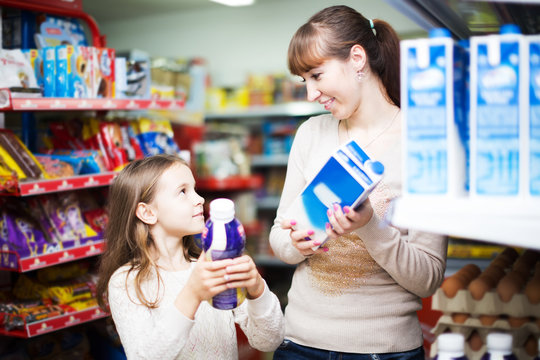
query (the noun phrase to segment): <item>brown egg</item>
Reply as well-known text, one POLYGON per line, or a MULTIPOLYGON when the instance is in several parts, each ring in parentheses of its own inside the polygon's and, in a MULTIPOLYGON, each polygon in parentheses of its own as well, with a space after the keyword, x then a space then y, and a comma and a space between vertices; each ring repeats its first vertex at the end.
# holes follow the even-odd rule
POLYGON ((510 301, 515 294, 520 293, 526 280, 523 277, 518 271, 512 270, 501 279, 497 285, 496 290, 498 294, 500 299, 505 303, 510 301))
POLYGON ((499 318, 499 316, 495 315, 479 315, 478 318, 482 325, 486 326, 490 326, 494 324, 494 322, 498 320, 499 318))
POLYGON ((530 356, 532 357, 538 355, 538 340, 532 335, 530 335, 527 339, 524 345, 525 352, 530 356))
POLYGON ((491 277, 494 281, 493 286, 494 288, 496 286, 500 279, 506 275, 506 273, 504 269, 498 266, 492 265, 489 266, 484 270, 483 275, 491 277))
POLYGON ((530 280, 526 284, 524 292, 527 298, 531 304, 536 304, 540 303, 540 277, 535 276, 530 280))
POLYGON ((475 279, 469 284, 468 289, 472 297, 476 300, 480 300, 484 297, 485 293, 493 288, 493 280, 487 276, 482 274, 477 278, 475 279))
POLYGON ((475 264, 467 264, 458 271, 459 274, 463 274, 463 276, 466 281, 466 286, 474 279, 480 275, 481 273, 481 269, 475 264))
POLYGON ((479 351, 482 347, 484 343, 481 337, 477 331, 473 331, 469 337, 467 341, 471 350, 475 351, 479 351))
POLYGON ((519 256, 518 252, 514 249, 510 247, 506 247, 502 252, 497 255, 491 263, 490 265, 495 265, 505 269, 511 266, 514 262, 519 256))
POLYGON ((508 322, 511 327, 514 328, 518 328, 530 321, 530 318, 528 317, 513 317, 509 316, 508 318, 508 322))
POLYGON ((453 323, 463 324, 470 316, 470 314, 466 313, 454 313, 451 315, 453 323))
POLYGON ((464 280, 459 276, 455 276, 456 274, 453 275, 445 279, 441 287, 442 290, 447 297, 452 298, 455 296, 460 289, 464 289, 466 287, 465 284, 464 280))

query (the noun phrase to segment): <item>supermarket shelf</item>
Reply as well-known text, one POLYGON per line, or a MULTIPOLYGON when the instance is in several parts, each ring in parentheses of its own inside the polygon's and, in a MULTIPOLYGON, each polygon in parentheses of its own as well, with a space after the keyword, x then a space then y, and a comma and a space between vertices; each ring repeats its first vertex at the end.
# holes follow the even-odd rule
POLYGON ((95 320, 109 316, 110 315, 98 307, 94 307, 81 311, 69 313, 24 325, 24 329, 12 330, 10 331, 0 328, 0 335, 3 335, 13 337, 28 338, 48 333, 95 320))
POLYGON ((388 215, 390 222, 395 226, 448 235, 469 239, 490 242, 505 245, 536 249, 540 249, 540 202, 527 201, 516 199, 484 199, 456 198, 410 197, 403 197, 395 200, 388 215))
POLYGON ((257 200, 257 208, 260 210, 277 210, 280 200, 280 196, 267 196, 265 197, 257 200))
POLYGON ((205 119, 241 118, 260 117, 283 116, 308 116, 326 113, 323 107, 318 103, 305 102, 293 102, 264 106, 253 106, 246 108, 235 108, 218 111, 210 111, 205 114, 205 119))
POLYGON ((524 34, 536 34, 540 32, 540 2, 536 0, 491 0, 450 2, 446 0, 384 0, 390 5, 426 30, 437 27, 446 27, 456 38, 465 39, 471 36, 498 32, 501 25, 509 23, 518 24, 524 34))
POLYGON ((42 180, 36 180, 20 182, 14 187, 13 192, 0 193, 2 195, 26 196, 42 194, 65 191, 88 188, 104 186, 110 185, 112 181, 117 174, 116 172, 108 172, 106 173, 100 173, 76 176, 65 178, 42 180))
POLYGON ((85 258, 98 255, 102 253, 104 249, 104 240, 99 237, 83 239, 81 241, 83 245, 66 249, 60 251, 24 258, 20 258, 16 252, 10 251, 0 251, 0 270, 6 270, 20 273, 39 269, 85 258))
POLYGON ((203 191, 227 191, 250 190, 254 190, 260 188, 263 184, 263 177, 259 175, 252 175, 248 176, 232 176, 224 178, 203 178, 197 179, 197 189, 203 191))
POLYGON ((288 154, 278 154, 274 155, 251 155, 251 167, 280 166, 286 166, 288 162, 288 154))
POLYGON ((90 99, 68 98, 21 98, 13 97, 10 91, 6 89, 0 89, 0 111, 77 111, 92 110, 96 111, 103 110, 128 110, 132 111, 141 110, 180 110, 184 109, 184 100, 161 100, 139 99, 90 99))

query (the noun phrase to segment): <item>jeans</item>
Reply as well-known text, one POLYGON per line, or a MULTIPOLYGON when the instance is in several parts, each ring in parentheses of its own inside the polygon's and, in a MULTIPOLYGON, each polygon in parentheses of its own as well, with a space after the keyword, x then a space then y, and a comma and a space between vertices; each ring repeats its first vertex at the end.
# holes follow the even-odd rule
POLYGON ((273 359, 276 360, 357 360, 424 360, 424 350, 422 346, 411 351, 391 353, 371 354, 365 354, 347 353, 331 351, 313 348, 297 344, 289 340, 285 339, 274 353, 273 359))

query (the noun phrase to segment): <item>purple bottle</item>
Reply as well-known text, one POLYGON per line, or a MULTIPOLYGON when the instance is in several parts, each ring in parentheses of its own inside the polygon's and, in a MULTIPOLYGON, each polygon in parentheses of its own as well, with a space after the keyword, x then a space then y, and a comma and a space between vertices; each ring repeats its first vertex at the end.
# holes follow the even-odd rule
MULTIPOLYGON (((235 217, 234 203, 230 199, 222 198, 213 200, 210 204, 210 217, 206 223, 205 230, 202 235, 202 243, 206 256, 206 260, 218 260, 238 257, 243 254, 245 246, 245 232, 243 226, 235 217)), ((246 288, 238 288, 236 289, 229 289, 222 292, 213 297, 209 302, 215 308, 224 310, 233 309, 239 306, 244 300, 246 296, 246 288)))
POLYGON ((469 360, 465 355, 464 348, 465 340, 463 335, 458 333, 442 333, 437 338, 437 354, 434 358, 434 360, 469 360))
POLYGON ((482 356, 481 360, 517 360, 517 357, 513 353, 512 346, 513 342, 513 338, 511 334, 505 333, 491 333, 487 335, 486 347, 487 347, 486 353, 482 356))

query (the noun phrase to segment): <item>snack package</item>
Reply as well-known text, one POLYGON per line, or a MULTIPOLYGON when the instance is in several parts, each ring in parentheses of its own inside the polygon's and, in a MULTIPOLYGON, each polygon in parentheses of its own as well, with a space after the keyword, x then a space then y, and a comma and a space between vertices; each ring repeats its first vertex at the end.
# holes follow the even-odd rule
POLYGON ((150 156, 158 154, 173 154, 177 155, 180 153, 180 149, 174 140, 174 135, 172 127, 169 120, 165 119, 154 120, 142 117, 138 121, 138 128, 139 132, 138 135, 145 156, 150 156))
POLYGON ((28 88, 39 89, 33 69, 30 62, 20 49, 8 50, 4 49, 0 49, 0 88, 6 88, 15 89, 28 88))
POLYGON ((42 166, 28 149, 13 132, 6 129, 0 129, 0 156, 3 160, 4 163, 17 173, 20 179, 28 178, 37 179, 46 177, 42 166))
POLYGON ((92 56, 93 78, 93 98, 115 98, 115 50, 111 48, 92 48, 93 55, 92 56))
POLYGON ((23 49, 22 51, 30 63, 30 64, 33 69, 36 80, 37 88, 38 86, 43 94, 44 91, 44 58, 42 49, 23 49))

